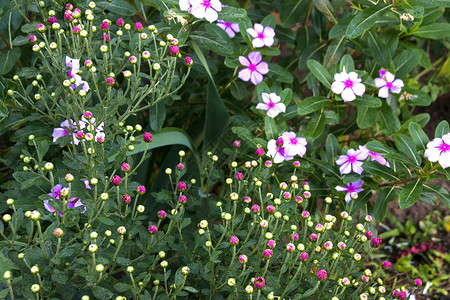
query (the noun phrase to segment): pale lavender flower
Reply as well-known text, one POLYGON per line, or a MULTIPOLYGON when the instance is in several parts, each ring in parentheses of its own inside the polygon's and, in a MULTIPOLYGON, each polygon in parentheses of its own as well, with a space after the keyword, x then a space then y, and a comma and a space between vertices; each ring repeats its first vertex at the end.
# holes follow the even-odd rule
POLYGON ((350 149, 347 151, 347 155, 341 155, 336 162, 340 167, 340 173, 343 174, 349 174, 352 170, 356 173, 361 174, 363 171, 362 166, 363 162, 361 162, 367 158, 369 154, 367 150, 362 148, 358 149, 359 150, 350 149))
POLYGON ((255 86, 263 80, 263 76, 269 72, 268 64, 266 62, 262 61, 262 57, 260 52, 255 51, 249 53, 248 58, 241 56, 239 58, 240 63, 247 68, 240 70, 238 77, 244 81, 251 81, 255 86))
POLYGON ((384 70, 380 70, 380 78, 376 78, 375 81, 375 86, 379 88, 378 96, 382 98, 388 98, 389 94, 389 90, 393 93, 397 94, 400 93, 401 89, 404 85, 403 81, 400 79, 395 79, 395 78, 393 74, 389 72, 384 70))
POLYGON ((238 23, 231 23, 221 20, 217 20, 217 26, 218 26, 224 30, 228 35, 230 38, 234 38, 236 33, 240 32, 239 25, 238 23))
POLYGON ((190 13, 196 17, 197 18, 204 18, 211 23, 217 20, 218 18, 218 11, 219 13, 222 9, 221 1, 217 0, 190 0, 191 8, 190 13))
POLYGON ((361 187, 363 183, 362 180, 358 180, 355 182, 346 184, 346 187, 338 186, 335 187, 336 190, 342 192, 347 192, 345 199, 346 203, 349 203, 351 200, 351 194, 354 192, 358 193, 364 190, 361 187))
POLYGON ((275 32, 273 28, 269 27, 270 26, 264 27, 262 24, 256 23, 253 28, 248 28, 247 31, 254 39, 252 40, 252 44, 254 48, 260 48, 265 46, 269 47, 273 45, 274 41, 275 32))
POLYGON ((383 154, 378 153, 368 150, 366 146, 360 146, 359 148, 362 150, 367 151, 370 157, 371 157, 371 161, 377 161, 379 164, 384 165, 388 167, 390 167, 390 165, 388 161, 383 157, 383 154))
POLYGON ((66 57, 66 66, 71 68, 69 72, 68 70, 69 77, 75 79, 75 83, 72 84, 71 87, 73 89, 82 84, 83 84, 82 90, 88 91, 90 88, 87 82, 83 80, 82 79, 77 73, 79 70, 80 65, 78 59, 73 59, 67 56, 66 57))
POLYGON ((360 82, 362 81, 358 76, 357 72, 351 72, 347 74, 344 70, 343 72, 335 74, 334 78, 335 80, 331 86, 331 90, 336 94, 340 94, 345 103, 356 99, 356 95, 361 96, 365 93, 365 86, 360 82))
POLYGON ((283 132, 282 136, 284 143, 283 145, 285 149, 285 154, 288 156, 293 156, 298 155, 302 157, 305 155, 307 142, 305 138, 297 137, 295 132, 283 132))
POLYGON ((441 137, 443 138, 436 138, 431 141, 427 144, 427 148, 425 151, 425 157, 431 162, 438 162, 444 169, 450 167, 450 133, 448 133, 441 137))
POLYGON ((66 120, 60 123, 61 128, 54 128, 52 135, 53 139, 53 143, 54 142, 61 137, 72 133, 70 132, 72 131, 73 142, 76 146, 81 141, 76 138, 76 133, 73 131, 77 129, 77 127, 75 123, 71 118, 70 121, 66 120))
POLYGON ((274 93, 262 93, 262 97, 263 103, 258 103, 255 109, 259 109, 266 110, 267 116, 274 118, 280 113, 286 111, 286 105, 280 102, 281 100, 280 96, 279 96, 274 93))
MULTIPOLYGON (((63 189, 62 185, 58 184, 52 188, 50 193, 47 194, 53 198, 51 199, 45 200, 43 201, 44 205, 45 208, 52 213, 54 213, 55 209, 51 207, 50 202, 51 201, 60 199, 61 195, 61 190, 63 189)), ((84 206, 84 210, 82 212, 83 214, 86 210, 86 208, 84 205, 81 201, 81 200, 76 197, 73 197, 68 200, 68 208, 71 209, 80 206, 84 206)), ((59 215, 62 216, 61 212, 58 212, 59 215)))
POLYGON ((289 156, 287 155, 284 147, 278 143, 277 144, 277 140, 271 139, 268 143, 267 147, 268 151, 266 155, 272 158, 273 158, 274 163, 280 163, 284 161, 285 160, 292 160, 294 156, 289 156))

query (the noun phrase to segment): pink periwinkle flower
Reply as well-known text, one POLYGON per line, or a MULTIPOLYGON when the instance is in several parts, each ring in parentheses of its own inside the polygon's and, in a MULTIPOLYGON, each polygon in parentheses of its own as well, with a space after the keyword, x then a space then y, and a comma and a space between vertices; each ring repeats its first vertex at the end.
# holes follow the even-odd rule
POLYGON ((154 225, 150 225, 148 228, 149 233, 152 235, 156 234, 158 230, 156 226, 154 225))
POLYGON ((389 90, 393 93, 397 94, 400 93, 401 89, 404 85, 403 81, 400 79, 395 79, 395 76, 391 73, 387 71, 381 69, 380 74, 380 78, 375 78, 375 86, 380 89, 378 93, 378 96, 382 98, 388 98, 389 94, 389 90))
POLYGON ((421 287, 423 283, 423 281, 419 278, 418 278, 414 280, 414 285, 417 287, 421 287))
POLYGON ((185 195, 181 195, 178 200, 180 200, 178 201, 182 204, 185 204, 187 201, 187 197, 185 195))
POLYGON ((263 103, 258 103, 256 107, 256 109, 258 109, 265 110, 268 117, 275 118, 278 114, 282 112, 284 113, 286 111, 286 107, 285 104, 280 102, 281 100, 280 96, 279 96, 274 93, 262 93, 262 99, 263 103))
POLYGON ((351 194, 355 192, 358 193, 364 190, 361 187, 363 183, 362 180, 358 180, 355 182, 346 184, 346 187, 338 186, 335 187, 336 190, 342 192, 344 191, 347 192, 345 199, 346 203, 349 203, 351 200, 351 194))
POLYGON ((251 209, 253 213, 259 213, 260 211, 260 207, 257 205, 253 205, 251 209))
POLYGON ((297 137, 295 133, 296 132, 283 132, 282 137, 284 142, 285 154, 288 156, 293 156, 298 155, 301 157, 305 156, 307 142, 305 138, 297 137))
POLYGON ((193 65, 193 61, 191 57, 187 56, 186 56, 184 60, 184 62, 186 66, 191 67, 193 65))
POLYGON ((116 22, 117 26, 121 27, 124 26, 125 22, 124 22, 123 18, 118 18, 116 22))
POLYGON ((300 255, 300 259, 303 261, 307 261, 309 257, 308 253, 306 252, 302 252, 300 255))
POLYGON ((325 269, 322 269, 318 271, 317 276, 320 281, 322 281, 326 280, 327 276, 327 271, 326 273, 325 269))
POLYGON ((71 118, 70 120, 66 120, 60 123, 61 128, 56 128, 54 129, 52 135, 53 139, 53 143, 61 137, 70 134, 72 130, 72 142, 76 145, 78 145, 80 141, 76 138, 76 133, 73 132, 77 127, 75 123, 71 118))
POLYGON ((273 251, 270 249, 265 249, 263 252, 263 256, 268 259, 270 259, 273 255, 273 251))
POLYGON ((142 32, 143 28, 143 26, 140 22, 136 22, 134 27, 135 31, 140 32, 142 32))
POLYGON ((111 178, 111 183, 115 186, 116 186, 120 185, 121 181, 121 179, 118 175, 114 175, 112 179, 111 178))
POLYGON ((276 241, 274 240, 269 240, 267 243, 268 247, 271 249, 275 248, 276 244, 276 241))
POLYGON ((170 54, 173 56, 177 56, 179 54, 179 50, 178 46, 174 45, 170 45, 170 54))
POLYGON ((109 76, 106 80, 107 85, 112 86, 113 86, 115 82, 114 78, 110 77, 109 76))
POLYGON ((123 198, 121 199, 123 204, 129 204, 131 201, 131 197, 127 194, 125 194, 121 197, 123 198))
POLYGON ((267 63, 262 60, 262 56, 260 52, 254 51, 249 53, 248 58, 241 56, 239 58, 240 63, 247 68, 240 70, 238 76, 241 80, 246 81, 251 81, 255 86, 263 80, 263 76, 269 72, 269 68, 267 63))
POLYGON ((234 235, 230 237, 230 244, 234 246, 236 246, 239 242, 239 238, 236 236, 234 235))
POLYGON ((110 26, 108 21, 104 21, 102 22, 100 27, 102 31, 107 32, 109 30, 110 26))
POLYGON ((287 155, 286 150, 283 146, 283 140, 280 136, 280 138, 276 140, 272 139, 268 142, 267 149, 268 149, 267 154, 267 156, 271 157, 273 159, 274 163, 280 163, 284 161, 285 160, 289 160, 293 159, 293 156, 291 156, 287 155))
POLYGON ((243 254, 239 256, 238 259, 241 264, 243 264, 247 263, 248 259, 249 258, 245 255, 243 254))
POLYGON ((180 181, 177 186, 178 191, 182 192, 186 190, 187 188, 187 186, 185 182, 184 181, 180 181))
POLYGON ((435 138, 427 144, 427 148, 425 151, 425 157, 431 162, 437 162, 445 169, 450 166, 450 133, 448 133, 439 138, 435 138))
POLYGON ((222 9, 222 5, 220 1, 218 0, 189 0, 191 6, 192 6, 189 12, 197 18, 204 18, 211 23, 217 20, 218 18, 218 14, 222 9))
MULTIPOLYGON (((50 205, 51 201, 58 200, 61 198, 61 190, 63 189, 63 185, 58 184, 53 187, 52 188, 50 193, 48 193, 48 196, 52 197, 52 199, 44 200, 43 202, 45 209, 52 213, 54 213, 56 210, 50 205)), ((76 197, 71 197, 68 201, 68 208, 71 209, 80 206, 84 206, 84 210, 80 213, 84 213, 86 211, 86 207, 84 205, 81 201, 81 200, 76 197)), ((62 216, 62 212, 56 212, 61 216, 62 216)))
POLYGON ((265 27, 261 24, 257 23, 255 23, 253 28, 248 28, 247 31, 254 39, 252 40, 252 44, 254 48, 260 48, 265 46, 270 47, 273 45, 274 41, 275 32, 273 28, 269 27, 270 26, 265 27))
POLYGON ((137 187, 137 192, 139 195, 143 195, 146 191, 146 190, 145 186, 141 185, 137 187))
POLYGON ((372 246, 376 248, 380 247, 382 243, 382 239, 379 237, 375 237, 377 238, 372 238, 371 243, 372 241, 372 246))
POLYGON ((255 288, 260 289, 262 289, 265 285, 265 279, 262 277, 257 277, 255 278, 253 283, 254 283, 255 288))
POLYGON ((351 72, 347 74, 345 71, 340 73, 336 73, 334 77, 334 81, 330 89, 336 94, 340 94, 345 103, 356 99, 356 95, 361 97, 365 91, 365 86, 361 82, 361 80, 356 72, 351 72))
POLYGON ((367 148, 362 148, 361 146, 358 150, 350 149, 347 151, 347 155, 341 155, 336 162, 340 167, 340 173, 343 174, 348 174, 352 171, 353 171, 358 174, 362 174, 363 170, 362 166, 363 162, 361 162, 367 158, 369 154, 367 148))
POLYGON ((163 210, 159 210, 157 214, 159 219, 165 219, 167 215, 167 213, 163 210))
POLYGON ((81 79, 83 78, 77 74, 76 74, 79 70, 80 67, 78 59, 73 59, 67 56, 66 57, 65 61, 66 65, 66 66, 70 68, 70 71, 68 73, 70 78, 74 78, 75 79, 75 83, 71 85, 71 88, 74 89, 79 85, 83 85, 82 88, 83 90, 88 91, 90 88, 87 82, 81 79))
POLYGON ((147 132, 144 132, 143 137, 144 141, 147 143, 151 142, 153 138, 152 134, 147 132))
POLYGON ((272 205, 268 205, 267 207, 267 211, 271 214, 275 212, 275 207, 272 205))
POLYGON ((53 16, 49 18, 47 22, 49 23, 47 24, 53 25, 51 24, 57 23, 57 21, 56 17, 53 16))
POLYGON ((236 33, 240 32, 239 25, 238 23, 231 23, 221 20, 217 20, 217 26, 218 26, 224 30, 228 35, 230 38, 234 38, 236 33))
POLYGON ((359 147, 360 150, 367 151, 371 159, 371 161, 377 161, 379 164, 384 165, 388 167, 390 167, 390 165, 388 161, 383 157, 383 154, 378 153, 368 150, 366 146, 365 145, 359 147))

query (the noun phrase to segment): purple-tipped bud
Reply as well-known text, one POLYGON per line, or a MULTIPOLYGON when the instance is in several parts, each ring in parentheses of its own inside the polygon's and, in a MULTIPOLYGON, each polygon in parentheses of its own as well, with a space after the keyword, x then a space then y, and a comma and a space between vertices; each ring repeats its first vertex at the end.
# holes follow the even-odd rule
POLYGON ((187 186, 185 182, 184 181, 180 181, 177 186, 178 191, 182 192, 186 190, 187 188, 187 186))
POLYGON ((110 40, 109 35, 107 33, 103 33, 101 36, 101 40, 106 43, 108 43, 110 40))
POLYGON ((300 259, 303 261, 307 261, 309 257, 309 254, 306 252, 302 252, 300 255, 300 259))
POLYGON ((141 185, 139 187, 138 185, 137 192, 139 195, 143 195, 146 191, 146 190, 145 186, 141 185))
POLYGON ((158 214, 158 218, 161 219, 165 219, 167 215, 167 213, 163 210, 159 210, 157 214, 158 214))
POLYGON ((92 114, 90 111, 86 111, 86 113, 85 111, 83 115, 85 118, 86 119, 88 120, 91 119, 93 115, 92 114))
POLYGON ((262 289, 265 285, 265 279, 262 277, 257 277, 255 278, 253 283, 254 283, 255 288, 260 289, 262 289))
POLYGON ((414 280, 414 285, 417 287, 421 287, 423 283, 423 281, 419 278, 418 278, 414 280))
POLYGON ((260 207, 257 205, 253 205, 251 209, 253 213, 259 213, 260 211, 260 207))
POLYGON ((123 163, 121 166, 122 171, 127 172, 130 170, 130 165, 127 163, 123 163))
POLYGON ((233 146, 236 148, 239 148, 241 145, 241 141, 240 140, 236 140, 233 142, 233 146))
POLYGON ((149 233, 152 235, 156 234, 158 230, 156 226, 152 225, 150 225, 148 229, 149 233))
POLYGON ((124 194, 122 197, 122 203, 125 204, 129 204, 131 202, 131 198, 128 194, 124 194))
POLYGON ((294 161, 293 164, 295 168, 299 168, 301 165, 299 161, 294 161))
POLYGON ((66 7, 65 5, 66 10, 72 10, 73 9, 73 5, 69 3, 70 4, 66 4, 66 7))
POLYGON ((78 26, 74 26, 72 30, 74 34, 79 34, 81 30, 78 26))
POLYGON ((276 241, 274 240, 269 240, 267 243, 268 247, 271 249, 275 248, 276 244, 276 241))
POLYGON ((297 233, 292 234, 290 235, 291 237, 294 241, 298 241, 299 239, 299 234, 297 233))
POLYGON ((187 56, 186 56, 184 60, 184 62, 186 66, 191 67, 193 65, 193 61, 191 57, 187 56))
POLYGON ((317 234, 311 234, 310 233, 309 238, 312 242, 316 242, 318 237, 317 234))
POLYGON ((327 276, 327 271, 326 273, 325 269, 321 269, 317 274, 318 279, 321 281, 322 281, 326 280, 327 276))
POLYGON ((76 138, 80 140, 82 140, 84 137, 84 132, 80 131, 76 133, 76 138))
POLYGON ((392 265, 393 264, 389 261, 384 261, 382 265, 382 268, 385 269, 389 269, 392 265))
POLYGON ((129 62, 133 64, 136 64, 137 62, 137 57, 133 56, 132 55, 129 59, 129 62))
POLYGON ((270 249, 265 249, 263 252, 263 256, 268 259, 272 257, 273 255, 273 251, 270 249))
POLYGON ((174 45, 171 45, 170 48, 170 54, 173 56, 177 56, 179 54, 179 50, 178 46, 174 45))
POLYGON ((406 299, 408 295, 407 295, 406 291, 400 291, 398 294, 398 298, 401 300, 406 299))
POLYGON ((181 171, 185 168, 184 164, 180 163, 177 165, 177 169, 181 171))
POLYGON ((265 164, 266 167, 268 168, 272 167, 272 162, 270 161, 266 161, 265 164))
POLYGON ((143 26, 140 22, 136 22, 135 25, 135 31, 140 32, 142 32, 143 28, 143 26))
POLYGON ((289 252, 293 252, 295 249, 295 248, 294 244, 290 243, 289 242, 286 246, 286 250, 289 252))
POLYGON ((29 38, 29 41, 34 43, 35 42, 37 41, 37 37, 35 35, 31 35, 29 38))
POLYGON ((284 145, 284 141, 282 137, 280 137, 276 140, 276 144, 278 147, 282 147, 284 145))
POLYGON ((239 172, 235 175, 236 179, 237 180, 239 181, 243 179, 243 174, 239 172))
POLYGON ((178 201, 182 204, 185 204, 187 201, 187 197, 185 195, 181 195, 178 200, 180 200, 178 201))
POLYGON ((236 246, 239 242, 239 240, 237 236, 234 235, 230 237, 230 244, 234 246, 236 246))
POLYGON ((269 205, 268 207, 267 205, 267 211, 271 214, 273 214, 275 211, 275 207, 273 205, 269 205))
POLYGON ((307 219, 309 218, 310 214, 308 211, 303 211, 302 214, 302 218, 307 219))
POLYGON ((296 195, 295 200, 298 204, 301 204, 303 202, 303 198, 301 196, 297 196, 296 195))
POLYGON ((379 237, 375 238, 374 239, 373 237, 372 242, 373 247, 378 248, 382 243, 382 239, 379 237))
POLYGON ((74 178, 75 177, 71 174, 69 173, 65 175, 65 181, 68 182, 73 182, 74 178))
POLYGON ((242 255, 239 256, 238 259, 241 264, 243 264, 247 263, 248 259, 247 256, 242 254, 242 255))
POLYGON ((57 238, 61 238, 63 235, 63 230, 60 228, 55 228, 53 232, 53 235, 57 238))
POLYGON ((125 23, 123 19, 121 18, 119 18, 116 22, 117 26, 121 27, 124 26, 125 23))
POLYGON ((247 196, 244 198, 244 202, 248 204, 251 203, 252 200, 251 199, 249 196, 247 196))
POLYGON ((66 11, 64 14, 64 20, 67 22, 71 22, 73 20, 71 11, 67 10, 66 11))
POLYGON ((257 148, 256 153, 257 156, 260 157, 264 155, 265 153, 264 149, 262 148, 257 148))
POLYGON ((144 141, 148 143, 152 141, 153 137, 152 134, 148 133, 149 132, 144 132, 143 137, 144 141))
POLYGON ((365 235, 368 239, 372 239, 373 237, 373 233, 371 231, 367 231, 366 230, 365 235))
POLYGON ((53 25, 51 24, 57 23, 57 19, 53 16, 48 19, 48 24, 53 25))
POLYGON ((44 32, 46 28, 44 24, 40 23, 37 25, 37 30, 40 32, 44 32))
POLYGON ((104 21, 102 22, 100 27, 102 31, 107 32, 109 30, 110 26, 108 22, 109 21, 104 21))
POLYGON ((113 86, 115 82, 114 78, 110 77, 109 76, 106 80, 107 85, 112 86, 113 86))
POLYGON ((111 178, 111 183, 115 186, 116 186, 120 185, 121 181, 121 179, 118 175, 114 175, 112 179, 111 178))

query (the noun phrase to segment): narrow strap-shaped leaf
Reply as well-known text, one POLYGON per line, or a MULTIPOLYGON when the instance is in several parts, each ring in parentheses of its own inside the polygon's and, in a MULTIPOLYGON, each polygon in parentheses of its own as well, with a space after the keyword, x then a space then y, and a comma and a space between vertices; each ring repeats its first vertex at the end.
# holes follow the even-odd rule
POLYGON ((332 76, 329 74, 325 67, 324 67, 317 61, 311 59, 307 61, 307 64, 308 68, 311 72, 322 84, 328 88, 331 88, 331 83, 332 85, 333 80, 332 76))
POLYGON ((421 158, 417 152, 416 146, 415 145, 412 140, 407 136, 402 134, 398 134, 394 136, 395 143, 398 149, 406 155, 413 160, 413 161, 418 167, 421 163, 421 158))
POLYGON ((409 132, 415 145, 421 150, 427 149, 426 148, 426 146, 429 141, 428 137, 425 133, 422 128, 418 123, 412 122, 411 122, 408 127, 409 128, 409 132))
POLYGON ((298 107, 297 111, 299 115, 306 115, 322 108, 330 102, 331 101, 327 98, 323 96, 313 96, 305 99, 301 101, 298 107))
POLYGON ((423 185, 420 179, 421 178, 419 178, 404 186, 402 189, 399 196, 399 206, 402 210, 407 208, 414 204, 420 197, 421 194, 423 189, 423 185))
POLYGON ((396 195, 395 187, 391 187, 386 187, 382 188, 379 194, 375 203, 374 210, 374 216, 377 221, 382 222, 386 216, 387 214, 387 207, 390 202, 393 201, 396 195))
POLYGON ((386 6, 383 2, 380 1, 380 4, 357 13, 350 22, 346 30, 346 37, 353 39, 361 35, 372 27, 375 23, 378 18, 382 16, 390 9, 391 5, 386 6))

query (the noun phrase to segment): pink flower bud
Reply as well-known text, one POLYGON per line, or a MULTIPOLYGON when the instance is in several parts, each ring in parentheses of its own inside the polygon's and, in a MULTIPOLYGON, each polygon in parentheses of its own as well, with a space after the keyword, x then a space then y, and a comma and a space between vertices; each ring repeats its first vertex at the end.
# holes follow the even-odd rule
POLYGON ((372 239, 373 237, 373 233, 371 231, 367 231, 365 234, 365 235, 368 239, 372 239))
POLYGON ((144 132, 143 137, 144 141, 148 143, 152 141, 153 137, 152 134, 148 133, 149 132, 144 132))
POLYGON ((35 35, 31 35, 29 38, 29 41, 32 42, 36 42, 37 41, 37 37, 35 35))
POLYGON ((239 242, 239 240, 237 236, 234 235, 230 237, 230 244, 234 246, 236 246, 239 242))
POLYGON ((103 33, 101 36, 101 40, 106 43, 108 43, 110 40, 109 35, 107 33, 103 33))
POLYGON ((249 196, 247 196, 244 198, 244 202, 248 204, 251 203, 252 200, 251 199, 249 196))
POLYGON ((275 248, 276 244, 276 241, 274 240, 269 240, 267 243, 268 247, 271 249, 275 248))
POLYGON ((178 46, 174 45, 170 45, 170 54, 173 56, 177 56, 179 54, 179 50, 178 46))
POLYGON ((86 60, 84 64, 86 68, 90 69, 93 65, 93 62, 90 60, 86 60))
POLYGON ((71 11, 67 11, 66 9, 66 12, 64 14, 64 20, 67 22, 71 22, 73 18, 72 19, 72 15, 71 11))
POLYGON ((125 194, 121 197, 123 198, 121 199, 123 204, 129 204, 131 201, 131 197, 127 194, 125 194))
POLYGON ((401 300, 405 299, 407 298, 407 294, 406 291, 400 291, 398 294, 398 298, 401 300))
POLYGON ((122 171, 127 172, 130 170, 130 165, 127 163, 123 163, 121 166, 122 171))
POLYGON ((243 174, 240 172, 239 172, 235 175, 236 179, 237 180, 239 181, 243 179, 243 174))
POLYGON ((382 239, 379 237, 375 238, 373 238, 372 241, 372 246, 376 248, 378 248, 382 243, 382 239))
POLYGON ((242 254, 242 255, 239 256, 238 259, 241 264, 243 264, 247 263, 248 259, 247 256, 242 254))
POLYGON ((184 60, 184 62, 186 66, 191 67, 193 65, 193 61, 191 57, 187 56, 186 56, 184 60))
POLYGON ((257 205, 253 205, 251 209, 253 213, 259 213, 260 211, 260 207, 257 205))
POLYGON ((184 181, 180 181, 177 186, 178 191, 182 192, 186 190, 187 188, 187 186, 185 182, 184 181))
POLYGON ((48 20, 48 24, 53 25, 51 24, 57 23, 57 19, 53 16, 52 18, 51 16, 48 20))
POLYGON ((297 233, 293 233, 295 234, 291 234, 291 238, 295 241, 298 241, 299 239, 299 234, 297 233))
POLYGON ((132 55, 129 59, 129 62, 133 64, 136 64, 137 62, 137 57, 133 56, 132 55))
POLYGON ((185 195, 181 195, 178 200, 180 200, 178 201, 182 204, 185 204, 187 201, 187 197, 185 195))
POLYGON ((311 234, 310 233, 309 238, 312 242, 316 242, 318 237, 317 234, 311 234))
POLYGON ((185 168, 184 164, 180 163, 177 165, 177 169, 181 171, 185 168))
POLYGON ((88 120, 92 118, 92 113, 89 111, 85 111, 87 112, 84 112, 83 116, 88 120))
POLYGON ((111 178, 111 183, 115 186, 116 186, 120 185, 121 181, 121 179, 118 175, 114 175, 112 179, 111 178))
POLYGON ((418 278, 414 280, 414 285, 417 287, 421 287, 423 283, 421 279, 419 278, 418 278))
POLYGON ((260 289, 262 289, 265 285, 265 279, 262 277, 257 277, 255 278, 253 283, 254 283, 255 288, 260 289))
POLYGON ((149 233, 152 235, 156 234, 158 230, 156 226, 152 225, 151 224, 148 228, 149 233))
POLYGON ((301 204, 303 202, 303 198, 301 196, 297 196, 296 195, 295 200, 298 204, 301 204))
POLYGON ((303 211, 302 214, 302 218, 307 219, 309 218, 310 214, 308 211, 303 211))
POLYGON ((265 153, 264 149, 262 148, 257 148, 256 153, 257 156, 260 157, 264 155, 265 153))
POLYGON ((384 261, 382 265, 382 268, 385 269, 389 269, 392 265, 393 264, 389 261, 384 261))
POLYGON ((159 212, 158 210, 158 218, 161 219, 165 219, 167 215, 167 214, 164 210, 160 210, 159 212))
POLYGON ((80 131, 76 133, 76 138, 80 140, 82 140, 84 137, 84 133, 81 131, 80 131))
POLYGON ((305 191, 303 194, 303 196, 307 199, 309 199, 311 197, 311 193, 309 191, 305 191))
POLYGON ((72 182, 74 180, 74 176, 71 174, 69 173, 65 175, 65 181, 68 182, 72 182))
POLYGON ((103 21, 101 24, 101 26, 100 26, 102 31, 106 32, 108 31, 110 27, 108 22, 107 21, 103 21))
POLYGON ((53 235, 57 238, 61 238, 63 235, 63 230, 60 228, 55 228, 53 232, 53 235))
POLYGON ((284 194, 283 192, 283 197, 285 200, 289 200, 291 197, 291 193, 287 192, 285 192, 284 194))
POLYGON ((266 167, 268 168, 272 167, 272 162, 270 161, 266 161, 265 164, 266 167))
POLYGON ((115 82, 114 78, 108 77, 106 80, 107 85, 112 86, 113 86, 115 82))
POLYGON ((271 214, 275 212, 275 207, 273 205, 269 205, 268 207, 267 205, 267 211, 271 214))
POLYGON ((78 26, 74 26, 76 27, 73 27, 72 31, 74 31, 72 32, 76 34, 80 33, 81 30, 80 29, 78 26))
POLYGON ((294 244, 290 243, 289 242, 286 246, 286 250, 289 252, 293 252, 295 249, 295 248, 294 244))
POLYGON ((45 29, 45 25, 41 23, 40 22, 37 26, 37 30, 40 32, 44 32, 46 28, 45 29))
POLYGON ((282 137, 280 137, 276 140, 276 144, 278 147, 282 147, 284 145, 284 141, 282 137))
POLYGON ((345 250, 346 246, 347 245, 343 242, 339 242, 337 245, 338 249, 343 250, 345 250))
POLYGON ((265 249, 263 252, 263 256, 268 259, 272 257, 273 255, 273 251, 270 249, 265 249))
POLYGON ((327 271, 326 273, 325 269, 321 269, 317 274, 317 276, 320 281, 324 281, 327 277, 327 271))
POLYGON ((236 148, 239 148, 241 145, 241 141, 240 140, 236 140, 233 142, 233 146, 236 148))
POLYGON ((306 252, 302 252, 300 255, 300 259, 303 261, 307 261, 309 257, 308 253, 306 252))
POLYGON ((146 191, 146 190, 145 186, 141 185, 139 187, 138 185, 137 192, 139 195, 143 195, 146 191))
POLYGON ((117 26, 121 27, 125 25, 123 24, 125 24, 123 19, 121 18, 119 18, 116 22, 117 26))
POLYGON ((135 27, 134 27, 137 32, 142 32, 143 28, 143 26, 140 22, 136 22, 135 25, 135 27))
POLYGON ((69 3, 70 4, 66 4, 66 10, 72 10, 73 9, 73 5, 69 3))

